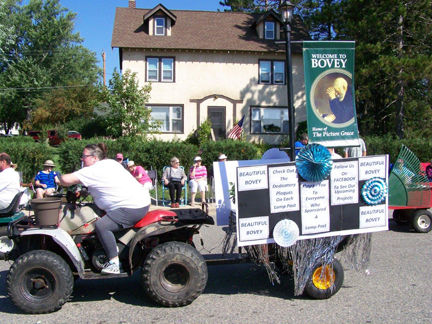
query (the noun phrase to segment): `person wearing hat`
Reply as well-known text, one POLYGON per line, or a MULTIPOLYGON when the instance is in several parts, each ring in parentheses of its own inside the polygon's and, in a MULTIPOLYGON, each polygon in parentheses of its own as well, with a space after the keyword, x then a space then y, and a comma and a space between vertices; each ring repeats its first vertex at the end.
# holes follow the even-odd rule
POLYGON ((52 195, 56 190, 56 185, 60 184, 57 172, 52 170, 55 166, 53 160, 46 160, 43 165, 43 170, 39 171, 35 178, 36 198, 42 198, 46 196, 52 195))
POLYGON ((128 169, 132 176, 148 191, 152 189, 153 189, 152 181, 151 180, 146 171, 143 167, 139 165, 135 165, 134 160, 133 162, 132 160, 128 162, 128 169))
POLYGON ((191 206, 194 206, 195 202, 195 197, 198 190, 201 192, 201 201, 205 203, 205 193, 207 189, 207 171, 206 167, 202 165, 202 160, 200 156, 196 156, 194 159, 194 164, 190 169, 189 174, 190 182, 189 182, 191 193, 191 206))
POLYGON ((12 168, 11 164, 12 164, 10 156, 7 153, 3 152, 0 155, 0 210, 8 207, 16 195, 20 190, 20 178, 18 173, 12 168))
POLYGON ((221 153, 218 157, 218 162, 225 162, 227 160, 227 156, 225 154, 221 153))

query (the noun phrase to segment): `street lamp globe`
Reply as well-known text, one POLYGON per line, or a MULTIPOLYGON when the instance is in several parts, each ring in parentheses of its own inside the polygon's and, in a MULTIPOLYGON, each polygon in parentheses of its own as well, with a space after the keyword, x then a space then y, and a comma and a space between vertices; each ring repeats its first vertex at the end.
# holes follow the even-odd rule
POLYGON ((287 24, 291 23, 293 15, 293 12, 294 6, 290 1, 286 0, 282 1, 280 8, 283 18, 284 22, 287 24))

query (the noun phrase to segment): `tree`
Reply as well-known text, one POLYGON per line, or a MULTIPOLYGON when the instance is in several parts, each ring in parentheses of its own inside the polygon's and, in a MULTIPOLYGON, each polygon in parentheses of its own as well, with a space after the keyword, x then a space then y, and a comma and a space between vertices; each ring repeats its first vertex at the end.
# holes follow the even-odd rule
POLYGON ((428 0, 411 1, 405 0, 385 0, 370 2, 359 0, 341 0, 342 16, 338 24, 338 38, 345 39, 351 39, 356 41, 356 74, 355 78, 358 119, 364 134, 383 134, 390 133, 395 134, 400 138, 411 136, 423 137, 432 135, 431 127, 423 127, 432 121, 432 113, 431 109, 432 101, 431 87, 432 67, 432 17, 432 8, 428 0))
POLYGON ((222 6, 228 7, 231 9, 225 9, 225 11, 244 12, 250 12, 248 13, 257 12, 263 12, 267 11, 271 9, 278 11, 282 0, 225 0, 218 3, 222 6))
POLYGON ((30 121, 32 128, 39 129, 45 125, 64 124, 78 118, 92 118, 94 107, 99 103, 100 97, 99 89, 95 86, 89 86, 85 87, 70 85, 72 86, 52 90, 43 94, 42 97, 35 99, 34 104, 36 108, 32 111, 30 121))
POLYGON ((103 99, 108 108, 107 121, 107 134, 117 138, 121 136, 131 136, 138 135, 145 136, 150 131, 155 131, 158 126, 150 122, 150 117, 151 110, 145 107, 150 95, 151 85, 147 83, 144 87, 140 87, 136 78, 136 73, 132 73, 128 70, 122 75, 115 71, 109 82, 109 86, 103 90, 103 99))
POLYGON ((35 100, 42 97, 46 92, 72 84, 86 87, 96 82, 98 74, 97 61, 94 53, 79 45, 82 41, 78 33, 73 33, 75 15, 59 5, 59 0, 30 0, 27 5, 19 6, 19 0, 5 0, 0 7, 0 15, 7 16, 7 29, 15 31, 7 40, 7 46, 2 47, 2 59, 0 63, 0 121, 7 131, 15 122, 22 123, 27 117, 28 113, 34 106, 35 100))

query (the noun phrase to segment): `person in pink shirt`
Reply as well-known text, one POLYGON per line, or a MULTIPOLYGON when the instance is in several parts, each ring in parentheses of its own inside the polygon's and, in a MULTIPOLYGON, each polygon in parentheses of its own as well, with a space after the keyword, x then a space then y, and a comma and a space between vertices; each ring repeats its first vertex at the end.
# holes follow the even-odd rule
POLYGON ((202 160, 200 156, 196 156, 194 159, 194 163, 189 172, 189 177, 190 179, 189 183, 191 192, 191 206, 194 206, 195 202, 195 197, 198 190, 201 192, 201 198, 202 202, 205 202, 205 192, 207 189, 207 171, 206 167, 202 165, 202 160))
POLYGON ((134 161, 129 161, 127 165, 129 170, 129 171, 132 175, 139 183, 143 185, 145 189, 149 190, 153 189, 152 181, 151 180, 148 175, 146 171, 142 166, 136 165, 135 165, 134 161))

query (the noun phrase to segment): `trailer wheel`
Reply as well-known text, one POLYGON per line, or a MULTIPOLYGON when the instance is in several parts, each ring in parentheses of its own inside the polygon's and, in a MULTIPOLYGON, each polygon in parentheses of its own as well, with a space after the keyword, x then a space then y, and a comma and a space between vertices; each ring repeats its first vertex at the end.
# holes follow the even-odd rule
POLYGON ((318 263, 313 269, 311 277, 308 281, 305 287, 305 293, 310 297, 316 299, 327 299, 329 298, 338 292, 342 285, 344 280, 344 271, 342 266, 340 262, 335 258, 332 264, 324 265, 322 263, 318 263))
POLYGON ((425 210, 417 210, 414 214, 412 220, 412 225, 416 232, 423 233, 428 233, 432 228, 432 215, 429 211, 425 210))
POLYGON ((208 277, 207 266, 205 261, 201 254, 194 248, 188 244, 180 242, 168 242, 155 247, 147 256, 143 264, 142 281, 146 294, 157 303, 164 306, 173 307, 188 305, 200 295, 205 288, 208 277))
POLYGON ((26 313, 36 314, 53 312, 61 308, 63 304, 68 301, 73 291, 74 279, 69 265, 58 255, 52 252, 44 250, 34 250, 21 255, 14 263, 11 267, 7 279, 8 293, 14 304, 26 313))

